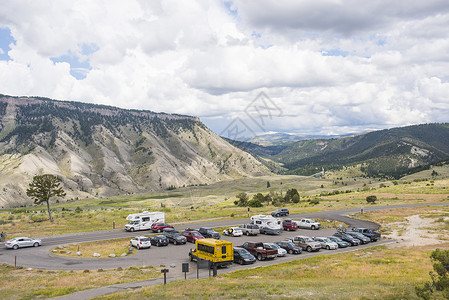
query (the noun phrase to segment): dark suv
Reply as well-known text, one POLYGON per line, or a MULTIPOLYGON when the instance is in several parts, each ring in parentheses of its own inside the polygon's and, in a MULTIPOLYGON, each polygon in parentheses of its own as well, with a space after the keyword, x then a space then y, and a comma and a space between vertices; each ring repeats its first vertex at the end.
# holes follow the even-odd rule
POLYGON ((372 242, 376 242, 376 241, 380 240, 381 236, 381 234, 380 233, 375 231, 371 229, 365 228, 355 228, 357 229, 353 229, 353 231, 361 233, 366 236, 370 238, 372 242))
POLYGON ((281 208, 279 209, 278 209, 272 212, 271 214, 273 217, 288 216, 289 214, 289 210, 285 208, 281 208))
POLYGON ((164 235, 168 238, 169 242, 170 242, 176 245, 179 244, 186 244, 187 240, 182 234, 172 228, 165 228, 163 231, 163 235, 164 235))
POLYGON ((198 231, 200 234, 206 238, 209 238, 220 239, 220 234, 213 229, 214 228, 208 227, 201 227, 198 231))

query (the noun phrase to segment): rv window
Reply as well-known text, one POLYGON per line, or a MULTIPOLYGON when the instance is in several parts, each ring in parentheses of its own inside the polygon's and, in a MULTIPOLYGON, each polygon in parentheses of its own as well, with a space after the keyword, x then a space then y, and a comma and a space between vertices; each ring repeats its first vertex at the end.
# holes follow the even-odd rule
POLYGON ((226 246, 222 246, 222 254, 226 254, 226 246))
POLYGON ((262 224, 262 222, 260 221, 256 221, 256 224, 262 224))
POLYGON ((143 221, 145 222, 150 220, 150 218, 148 217, 143 217, 142 220, 143 221))

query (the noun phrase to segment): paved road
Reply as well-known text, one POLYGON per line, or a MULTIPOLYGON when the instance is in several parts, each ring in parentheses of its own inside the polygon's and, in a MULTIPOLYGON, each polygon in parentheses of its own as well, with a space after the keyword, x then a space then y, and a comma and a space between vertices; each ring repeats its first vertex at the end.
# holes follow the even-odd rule
MULTIPOLYGON (((183 262, 187 262, 188 250, 194 246, 189 243, 185 245, 175 245, 171 244, 166 247, 146 249, 139 250, 137 254, 126 257, 116 258, 67 258, 58 256, 51 253, 50 250, 57 245, 62 245, 72 243, 91 241, 98 241, 117 238, 132 237, 140 233, 131 233, 125 232, 121 229, 63 235, 59 236, 44 237, 43 242, 44 246, 36 248, 24 248, 16 251, 4 249, 4 245, 0 250, 0 262, 12 265, 17 261, 18 266, 28 267, 40 269, 64 270, 97 269, 101 268, 106 269, 121 267, 148 265, 169 265, 173 264, 178 265, 183 262)), ((301 214, 290 215, 291 218, 296 219, 304 217, 319 218, 342 221, 352 227, 360 227, 379 228, 378 224, 370 222, 348 218, 346 215, 359 211, 359 209, 348 209, 344 210, 339 210, 301 214)), ((249 239, 264 242, 281 240, 288 236, 298 235, 321 236, 331 235, 336 230, 324 230, 314 231, 301 229, 294 233, 285 232, 280 236, 268 236, 260 235, 249 239)), ((185 225, 177 225, 176 229, 181 230, 188 226, 193 227, 207 226, 216 227, 227 226, 246 223, 250 220, 241 218, 240 220, 210 221, 185 225)), ((396 208, 401 208, 419 206, 427 206, 428 204, 422 205, 405 205, 377 207, 366 207, 365 211, 396 208)), ((226 239, 233 242, 236 246, 249 238, 243 237, 236 238, 228 237, 226 239)), ((449 205, 449 203, 443 203, 441 204, 430 204, 433 205, 449 205)), ((148 231, 142 231, 141 234, 148 234, 148 231)))

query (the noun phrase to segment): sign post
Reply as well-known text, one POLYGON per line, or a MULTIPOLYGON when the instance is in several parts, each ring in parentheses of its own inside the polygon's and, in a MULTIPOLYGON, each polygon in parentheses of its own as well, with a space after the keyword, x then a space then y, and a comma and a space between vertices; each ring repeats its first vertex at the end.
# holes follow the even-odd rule
POLYGON ((186 279, 186 275, 188 271, 189 273, 189 263, 182 263, 182 272, 184 272, 185 276, 185 281, 186 279))
POLYGON ((169 269, 162 269, 161 272, 162 273, 164 274, 164 285, 166 285, 166 273, 170 272, 169 271, 169 269))

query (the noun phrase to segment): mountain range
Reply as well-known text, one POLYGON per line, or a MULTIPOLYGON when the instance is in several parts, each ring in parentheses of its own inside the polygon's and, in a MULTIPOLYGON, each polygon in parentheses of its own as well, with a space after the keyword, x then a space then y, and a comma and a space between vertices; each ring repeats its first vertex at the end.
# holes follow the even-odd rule
POLYGON ((449 159, 449 123, 430 123, 375 131, 359 135, 341 138, 304 140, 281 145, 263 146, 259 144, 250 143, 232 142, 237 146, 263 158, 262 162, 268 159, 275 163, 279 168, 279 164, 283 168, 281 172, 289 174, 309 175, 325 169, 341 169, 348 166, 360 165, 361 171, 368 176, 377 177, 398 178, 402 176, 428 167, 432 164, 440 163, 449 159))
POLYGON ((176 188, 182 186, 213 183, 221 180, 270 174, 269 170, 250 154, 235 147, 211 131, 196 117, 139 110, 127 110, 109 106, 65 101, 59 101, 38 97, 15 97, 0 95, 0 207, 6 207, 30 204, 31 200, 25 195, 28 185, 34 175, 48 173, 60 176, 68 198, 105 197, 176 188))

